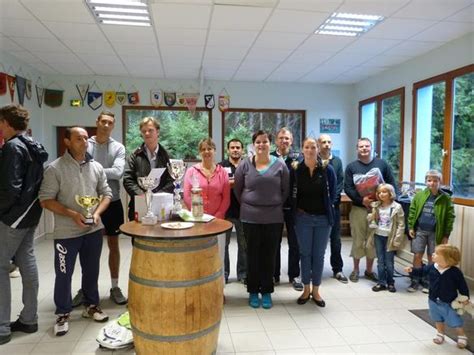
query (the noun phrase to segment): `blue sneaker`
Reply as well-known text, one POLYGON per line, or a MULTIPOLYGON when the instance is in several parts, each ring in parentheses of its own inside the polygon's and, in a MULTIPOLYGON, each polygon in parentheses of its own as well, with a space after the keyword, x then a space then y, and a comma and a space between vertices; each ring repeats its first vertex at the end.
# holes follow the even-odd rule
POLYGON ((266 309, 268 309, 272 308, 272 301, 271 294, 269 293, 265 293, 263 294, 262 295, 262 307, 266 309))
POLYGON ((258 293, 250 293, 249 296, 249 305, 253 308, 259 308, 260 306, 260 301, 258 295, 258 293))

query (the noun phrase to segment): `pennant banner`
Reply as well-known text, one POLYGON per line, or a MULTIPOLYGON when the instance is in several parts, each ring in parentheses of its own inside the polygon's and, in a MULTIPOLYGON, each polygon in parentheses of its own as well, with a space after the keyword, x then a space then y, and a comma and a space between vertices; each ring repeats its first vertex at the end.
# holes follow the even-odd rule
POLYGON ((199 93, 186 93, 188 94, 183 94, 182 97, 184 98, 185 104, 188 109, 192 115, 194 115, 196 110, 197 102, 199 98, 199 93))
POLYGON ((186 105, 185 98, 185 94, 181 93, 176 95, 177 96, 176 101, 176 106, 183 107, 186 105))
POLYGON ((7 81, 10 95, 11 99, 12 103, 14 99, 15 85, 15 77, 7 74, 7 81))
POLYGON ((102 92, 93 92, 89 91, 87 94, 87 103, 90 108, 94 110, 96 110, 102 106, 103 102, 103 96, 102 92))
POLYGON ((213 109, 215 106, 215 102, 214 95, 212 94, 207 94, 209 95, 204 95, 205 107, 209 109, 213 109))
POLYGON ((139 97, 139 93, 138 91, 136 92, 128 93, 128 100, 129 104, 134 105, 138 105, 140 101, 139 97))
POLYGON ((32 96, 32 81, 28 79, 26 81, 26 90, 25 94, 28 100, 31 100, 32 96))
POLYGON ((82 102, 85 102, 87 95, 87 94, 89 90, 89 84, 76 84, 76 87, 79 94, 82 102))
POLYGON ((35 86, 36 93, 37 97, 38 105, 41 109, 42 105, 44 96, 44 91, 45 89, 36 85, 35 86))
POLYGON ((19 104, 23 106, 24 104, 24 100, 26 89, 26 79, 17 75, 16 78, 16 83, 18 100, 19 104))
POLYGON ((150 90, 150 101, 152 106, 156 106, 157 107, 161 105, 163 99, 163 95, 162 90, 156 89, 158 90, 152 90, 154 89, 150 90))
POLYGON ((58 107, 62 105, 64 91, 62 90, 44 89, 44 103, 48 106, 53 108, 58 107))
POLYGON ((174 92, 165 92, 164 95, 164 100, 165 104, 169 107, 173 106, 176 102, 176 93, 174 92))
POLYGON ((116 92, 116 101, 119 105, 123 105, 125 104, 127 100, 127 96, 126 92, 116 92))
POLYGON ((106 106, 110 108, 111 108, 115 105, 116 97, 116 92, 114 91, 105 91, 104 94, 104 101, 106 106))
POLYGON ((3 72, 0 72, 0 95, 5 95, 7 91, 7 74, 3 72))
POLYGON ((219 110, 222 112, 224 112, 229 109, 230 101, 230 96, 228 95, 220 95, 219 98, 219 110))

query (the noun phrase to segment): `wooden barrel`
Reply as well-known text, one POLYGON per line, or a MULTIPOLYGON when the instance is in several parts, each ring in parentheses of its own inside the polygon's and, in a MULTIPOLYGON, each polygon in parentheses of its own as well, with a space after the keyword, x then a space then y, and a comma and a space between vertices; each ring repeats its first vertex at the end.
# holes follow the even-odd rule
POLYGON ((129 307, 135 347, 137 354, 211 354, 216 352, 218 336, 223 304, 223 292, 222 263, 218 253, 217 236, 173 240, 146 238, 136 238, 134 242, 129 281, 129 307))

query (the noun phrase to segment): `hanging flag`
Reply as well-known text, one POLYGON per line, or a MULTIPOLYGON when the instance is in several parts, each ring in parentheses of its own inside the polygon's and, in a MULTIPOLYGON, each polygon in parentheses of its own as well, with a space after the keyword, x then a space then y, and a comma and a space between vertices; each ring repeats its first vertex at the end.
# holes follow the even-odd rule
POLYGON ((105 91, 104 94, 104 101, 106 106, 110 108, 111 108, 115 105, 116 97, 116 92, 114 91, 105 91))
POLYGON ((212 94, 206 94, 205 96, 204 94, 205 107, 209 109, 213 109, 215 106, 215 102, 214 95, 212 94))
POLYGON ((7 74, 3 72, 0 72, 0 95, 5 95, 7 91, 7 74))
POLYGON ((41 109, 42 106, 44 94, 44 88, 40 87, 37 85, 35 85, 36 94, 37 96, 38 105, 41 109))
POLYGON ((182 95, 184 99, 185 103, 186 106, 192 115, 194 115, 196 110, 197 102, 199 98, 199 93, 187 93, 182 95))
POLYGON ((26 90, 25 94, 28 100, 31 100, 32 96, 32 81, 28 79, 26 81, 26 90))
POLYGON ((79 94, 82 102, 85 102, 87 95, 87 94, 89 90, 89 84, 76 84, 76 87, 79 94))
POLYGON ((150 91, 150 101, 152 106, 154 106, 159 107, 161 104, 163 99, 163 95, 162 90, 158 89, 153 89, 151 90, 150 91))
POLYGON ((7 74, 7 81, 10 95, 11 99, 12 103, 14 99, 15 85, 15 77, 7 74))
POLYGON ((102 92, 93 92, 89 91, 87 94, 87 103, 90 108, 94 110, 96 110, 102 106, 103 100, 103 96, 102 92))
POLYGON ((120 105, 124 105, 127 101, 127 96, 126 92, 122 92, 124 91, 120 92, 116 92, 116 102, 120 105))
POLYGON ((19 104, 23 106, 24 102, 25 93, 26 89, 26 79, 17 75, 15 80, 16 82, 17 92, 18 100, 19 104))
POLYGON ((176 95, 177 96, 176 101, 176 106, 180 107, 184 107, 186 105, 185 98, 185 94, 181 93, 176 95))
POLYGON ((64 91, 63 90, 45 89, 44 90, 44 103, 48 106, 53 108, 58 107, 62 105, 64 91))
POLYGON ((165 92, 164 94, 164 98, 165 104, 169 107, 173 106, 176 102, 176 93, 174 92, 165 92))
POLYGON ((136 92, 128 93, 128 100, 129 104, 134 105, 138 105, 140 102, 139 96, 139 92, 137 90, 136 92))
POLYGON ((222 112, 224 112, 229 109, 230 101, 230 96, 228 95, 219 95, 219 110, 222 112))

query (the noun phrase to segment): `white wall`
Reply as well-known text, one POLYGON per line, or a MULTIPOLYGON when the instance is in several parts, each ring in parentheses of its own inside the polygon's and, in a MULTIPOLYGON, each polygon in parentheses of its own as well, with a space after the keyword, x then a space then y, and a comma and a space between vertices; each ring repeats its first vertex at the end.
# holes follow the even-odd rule
MULTIPOLYGON (((405 100, 404 155, 403 180, 410 180, 411 147, 412 127, 412 108, 413 104, 412 93, 413 83, 468 65, 474 63, 474 32, 450 42, 445 45, 413 59, 403 63, 398 66, 374 76, 355 85, 355 100, 353 108, 357 113, 359 101, 396 89, 405 86, 405 100)), ((356 142, 356 136, 348 135, 349 146, 355 146, 356 142)))

